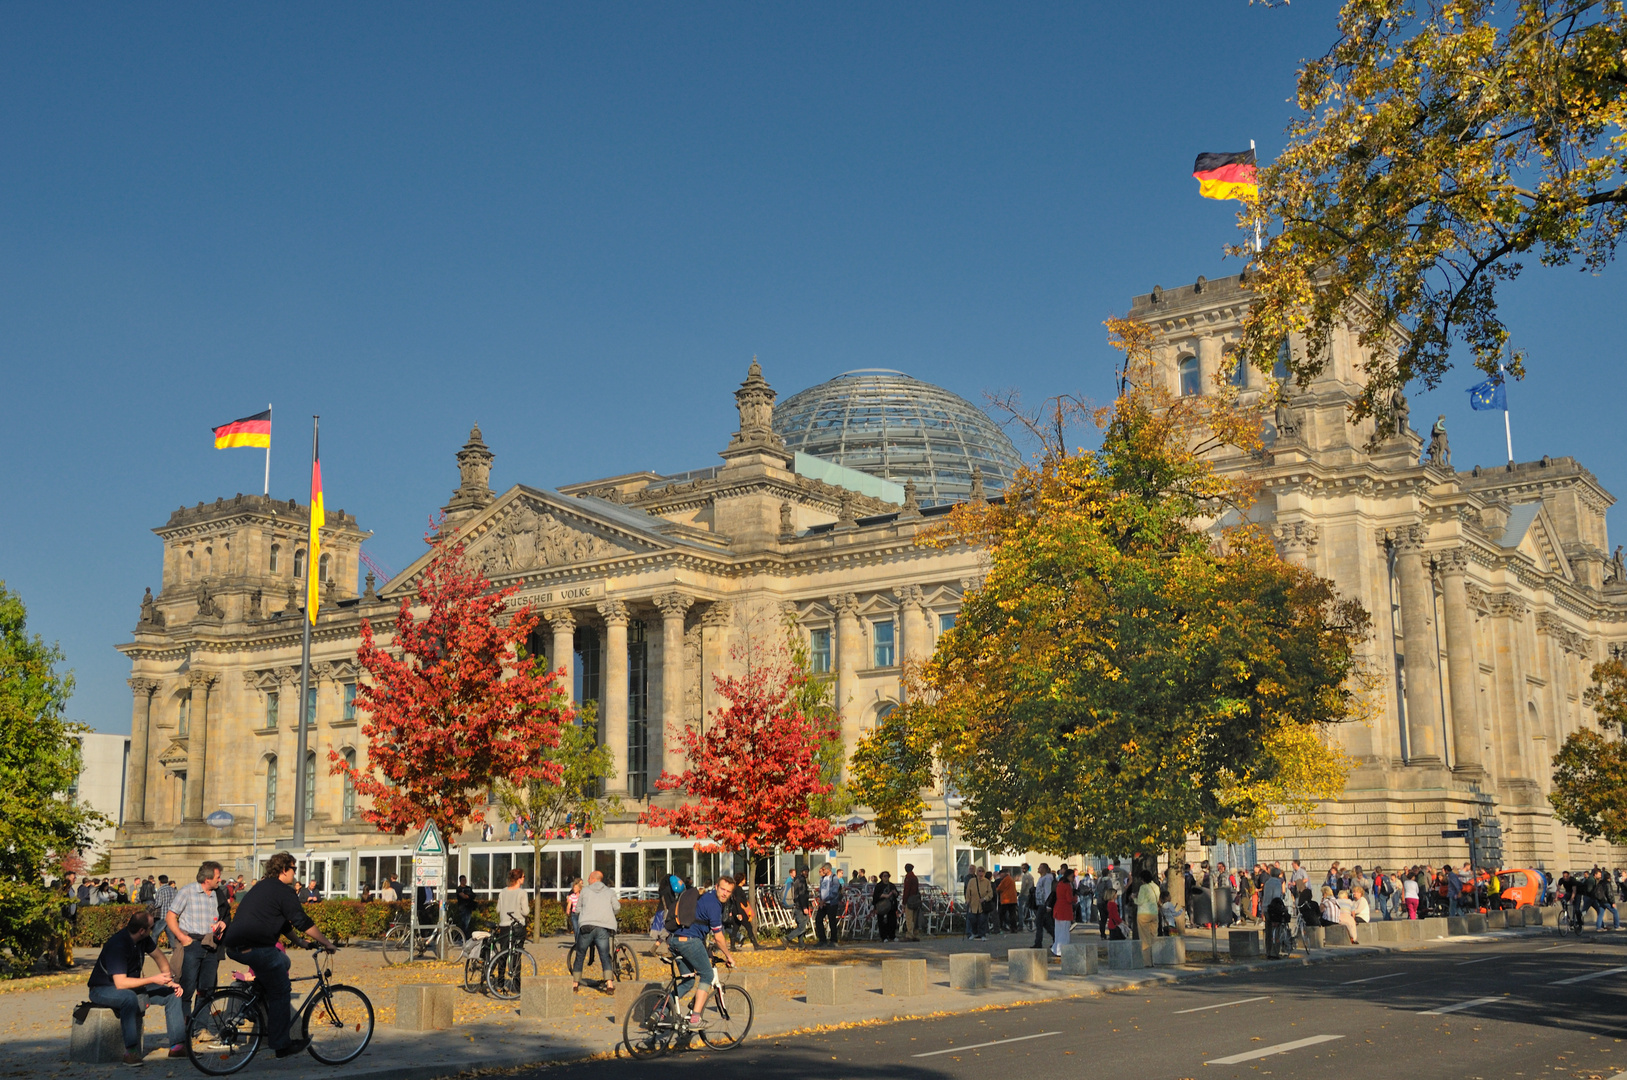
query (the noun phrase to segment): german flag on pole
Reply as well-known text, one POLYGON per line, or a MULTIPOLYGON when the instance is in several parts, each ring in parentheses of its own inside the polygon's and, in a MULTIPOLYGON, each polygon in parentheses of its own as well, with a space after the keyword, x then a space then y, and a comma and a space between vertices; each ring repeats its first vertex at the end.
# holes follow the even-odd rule
POLYGON ((269 448, 271 435, 271 412, 269 409, 257 414, 236 420, 228 424, 213 428, 216 449, 244 447, 269 448))
POLYGON ((1252 148, 1246 151, 1233 153, 1202 153, 1196 157, 1193 176, 1200 181, 1200 196, 1213 199, 1256 199, 1258 192, 1256 177, 1256 152, 1252 148))
POLYGON ((320 595, 320 542, 319 531, 325 523, 322 480, 319 457, 313 457, 310 508, 310 525, 307 566, 307 615, 311 623, 315 625, 320 595))

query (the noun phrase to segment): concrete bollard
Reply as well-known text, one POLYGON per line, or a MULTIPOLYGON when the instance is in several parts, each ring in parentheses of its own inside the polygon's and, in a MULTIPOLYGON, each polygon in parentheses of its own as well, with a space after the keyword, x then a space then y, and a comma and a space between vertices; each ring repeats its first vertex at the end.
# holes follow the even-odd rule
POLYGON ((1305 942, 1307 949, 1320 949, 1324 947, 1325 943, 1324 927, 1307 925, 1303 928, 1305 942))
POLYGON ((524 1019, 541 1020, 568 1019, 574 1015, 573 979, 565 976, 529 976, 521 983, 520 1014, 524 1019))
POLYGON ((1539 927, 1543 925, 1543 911, 1535 905, 1528 905, 1517 910, 1522 918, 1522 925, 1530 927, 1539 927))
POLYGON ((1264 955, 1262 932, 1250 930, 1229 930, 1228 935, 1229 955, 1234 959, 1248 959, 1259 958, 1264 955))
POLYGON ((1043 949, 1008 949, 1007 965, 1009 982, 1030 984, 1047 982, 1049 977, 1048 968, 1049 950, 1043 949))
POLYGON ((1113 970, 1125 970, 1140 969, 1145 966, 1139 940, 1127 939, 1125 940, 1108 940, 1108 967, 1113 970))
POLYGON ((1446 918, 1447 928, 1447 933, 1451 936, 1460 936, 1469 933, 1466 917, 1462 916, 1450 916, 1446 918))
POLYGON ((1468 934, 1481 934, 1486 932, 1488 928, 1488 920, 1485 914, 1475 912, 1462 916, 1468 934))
POLYGON ((927 993, 927 961, 923 959, 890 959, 882 961, 882 991, 884 996, 917 996, 927 993))
POLYGON ((1083 976, 1096 974, 1099 964, 1097 945, 1091 941, 1083 943, 1069 943, 1061 948, 1061 974, 1071 976, 1083 976))
POLYGON ((830 1006, 849 1004, 853 999, 855 987, 854 968, 850 965, 819 965, 805 968, 805 997, 808 1004, 830 1006))
POLYGON ((1391 943, 1403 940, 1403 931, 1400 923, 1387 921, 1379 921, 1360 926, 1360 935, 1363 940, 1370 940, 1375 943, 1391 943))
POLYGON ((744 971, 737 969, 730 969, 723 974, 723 981, 725 985, 738 986, 749 994, 754 995, 767 989, 766 973, 758 971, 744 971))
POLYGON ((1487 930, 1504 929, 1508 924, 1508 913, 1499 909, 1486 912, 1484 916, 1487 930))
POLYGON ((1186 963, 1185 942, 1183 937, 1170 935, 1154 937, 1153 942, 1153 966, 1178 966, 1186 963))
POLYGON ((1418 928, 1418 940, 1435 940, 1450 936, 1449 918, 1443 917, 1425 919, 1416 920, 1415 924, 1418 928))
POLYGON ((457 987, 451 984, 411 984, 398 987, 395 1026, 404 1030, 418 1032, 453 1028, 457 987))
POLYGON ((80 1063, 113 1064, 120 1062, 125 1051, 120 1020, 112 1009, 96 1007, 91 1009, 83 1023, 71 1022, 70 1034, 69 1061, 80 1063))
POLYGON ((628 980, 621 980, 615 983, 612 1021, 619 1026, 624 1022, 627 1014, 640 995, 648 988, 662 989, 663 983, 628 980))
POLYGON ((1562 907, 1556 903, 1540 909, 1540 922, 1536 925, 1558 928, 1562 923, 1562 907))
POLYGON ((987 953, 952 953, 949 958, 950 974, 950 987, 956 989, 978 989, 990 987, 991 958, 987 953))
POLYGON ((1327 947, 1347 946, 1352 944, 1349 928, 1342 923, 1329 926, 1322 927, 1323 935, 1323 943, 1327 947))

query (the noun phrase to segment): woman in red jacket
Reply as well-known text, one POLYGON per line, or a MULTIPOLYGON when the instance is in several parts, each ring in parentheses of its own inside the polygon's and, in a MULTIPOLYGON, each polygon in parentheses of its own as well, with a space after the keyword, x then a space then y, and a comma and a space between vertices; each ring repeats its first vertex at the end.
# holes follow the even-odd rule
POLYGON ((1060 956, 1062 947, 1069 943, 1071 927, 1074 916, 1074 902, 1073 875, 1070 867, 1063 866, 1059 871, 1051 899, 1051 904, 1054 922, 1052 954, 1060 956))

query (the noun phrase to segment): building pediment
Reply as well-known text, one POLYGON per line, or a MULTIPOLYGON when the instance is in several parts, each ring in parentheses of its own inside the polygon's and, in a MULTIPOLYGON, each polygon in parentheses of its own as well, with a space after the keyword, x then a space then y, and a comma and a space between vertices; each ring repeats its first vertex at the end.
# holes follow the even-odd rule
POLYGON ((1574 575, 1564 554, 1558 531, 1541 502, 1517 504, 1511 510, 1508 523, 1499 542, 1505 549, 1512 549, 1527 557, 1539 571, 1557 574, 1567 580, 1574 580, 1574 575))
POLYGON ((186 737, 175 737, 169 744, 158 756, 159 763, 167 770, 174 772, 184 771, 188 761, 188 746, 186 737))

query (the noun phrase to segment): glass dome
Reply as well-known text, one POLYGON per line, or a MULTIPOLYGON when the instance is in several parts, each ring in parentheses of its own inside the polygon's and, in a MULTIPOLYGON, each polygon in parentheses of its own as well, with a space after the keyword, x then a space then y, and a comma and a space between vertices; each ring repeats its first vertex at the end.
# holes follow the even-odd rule
POLYGON ((1007 435, 978 406, 946 390, 890 369, 865 369, 846 373, 793 395, 774 409, 773 428, 789 448, 899 483, 913 479, 922 506, 964 501, 970 496, 972 467, 980 466, 986 492, 996 494, 1007 485, 1023 461, 1007 435))

